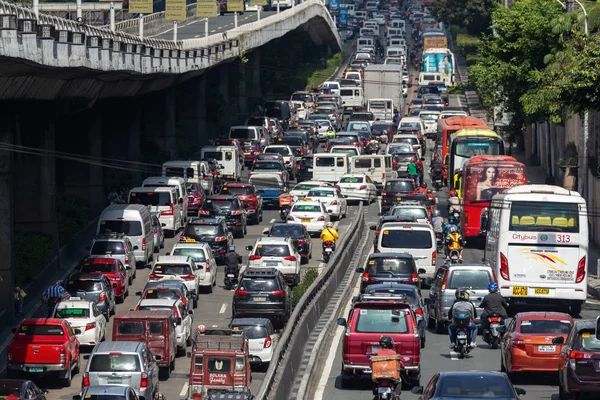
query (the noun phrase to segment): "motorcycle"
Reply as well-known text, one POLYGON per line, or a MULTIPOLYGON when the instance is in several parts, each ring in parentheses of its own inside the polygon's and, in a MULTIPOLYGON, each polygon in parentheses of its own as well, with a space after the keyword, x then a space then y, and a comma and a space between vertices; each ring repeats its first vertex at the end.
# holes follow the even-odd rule
POLYGON ((292 205, 294 201, 297 201, 288 193, 286 188, 283 193, 279 195, 280 215, 280 219, 285 222, 286 221, 292 205))
POLYGON ((451 264, 455 264, 460 263, 462 262, 460 258, 460 254, 459 250, 455 249, 449 251, 448 257, 451 264))
POLYGON ((488 318, 489 328, 484 329, 483 336, 483 340, 488 344, 494 349, 498 349, 501 336, 501 332, 503 329, 503 325, 504 325, 502 317, 496 313, 492 313, 488 318))
POLYGON ((323 249, 322 258, 324 263, 328 263, 333 253, 334 249, 334 242, 328 241, 327 241, 323 243, 323 249))
MULTIPOLYGON (((376 395, 378 400, 400 400, 400 390, 401 382, 393 379, 394 378, 399 378, 399 376, 394 376, 397 372, 395 373, 391 371, 388 372, 375 374, 378 376, 371 376, 374 384, 373 390, 373 394, 376 395)), ((366 357, 371 361, 373 369, 373 363, 380 361, 373 360, 374 355, 369 355, 366 357)))
POLYGON ((436 244, 438 254, 443 252, 443 235, 441 232, 437 232, 435 233, 436 237, 436 244))
POLYGON ((230 267, 226 267, 225 275, 224 280, 224 286, 225 290, 231 290, 231 289, 236 287, 239 282, 239 268, 230 267))
POLYGON ((440 190, 440 189, 443 185, 443 168, 439 167, 435 167, 437 168, 432 168, 431 175, 431 177, 432 183, 436 190, 440 190))
POLYGON ((379 150, 379 143, 375 141, 372 141, 368 143, 368 145, 366 151, 369 154, 377 154, 377 153, 379 150))
POLYGON ((280 210, 280 219, 285 222, 291 209, 291 206, 287 205, 284 205, 280 210))
POLYGON ((473 349, 470 345, 470 332, 469 334, 470 316, 467 314, 459 314, 454 317, 453 321, 457 328, 456 341, 454 345, 454 351, 458 354, 461 359, 473 349))

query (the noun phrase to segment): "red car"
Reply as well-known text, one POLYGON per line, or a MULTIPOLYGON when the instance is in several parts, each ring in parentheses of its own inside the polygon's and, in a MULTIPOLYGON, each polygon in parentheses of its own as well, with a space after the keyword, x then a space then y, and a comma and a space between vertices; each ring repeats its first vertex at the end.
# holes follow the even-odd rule
POLYGON ((221 190, 221 194, 230 195, 236 195, 244 207, 247 205, 246 211, 248 216, 248 221, 253 224, 259 224, 263 218, 263 200, 261 196, 254 185, 245 183, 237 183, 227 182, 221 190))
POLYGON ((129 283, 127 269, 132 268, 128 266, 126 268, 119 260, 107 257, 108 258, 95 258, 87 259, 79 271, 82 273, 103 274, 108 278, 112 285, 115 293, 116 301, 119 303, 123 303, 124 299, 129 293, 129 283))
POLYGON ((262 150, 259 141, 243 141, 244 155, 244 164, 250 169, 256 160, 258 154, 260 154, 262 150))
POLYGON ((202 207, 206 198, 206 195, 200 186, 194 190, 188 190, 188 215, 197 216, 199 211, 202 207))

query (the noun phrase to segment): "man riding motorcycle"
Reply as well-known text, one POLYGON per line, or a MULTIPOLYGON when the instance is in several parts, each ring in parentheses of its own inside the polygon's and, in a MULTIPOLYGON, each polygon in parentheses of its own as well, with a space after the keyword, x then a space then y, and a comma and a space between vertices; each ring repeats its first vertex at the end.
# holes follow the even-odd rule
POLYGON ((339 234, 337 232, 333 227, 333 223, 329 222, 326 224, 326 228, 322 231, 320 235, 320 239, 322 240, 322 245, 324 249, 325 245, 325 242, 332 242, 333 244, 332 248, 335 250, 335 241, 339 238, 339 234))
POLYGON ((439 210, 435 209, 432 214, 432 223, 434 231, 437 234, 442 234, 443 232, 444 225, 444 221, 440 214, 439 210))
POLYGON ((427 183, 423 182, 420 187, 421 188, 417 189, 417 194, 426 194, 427 192, 427 183))
POLYGON ((235 246, 232 245, 228 247, 228 251, 225 257, 225 269, 226 273, 233 270, 236 277, 239 276, 239 266, 242 261, 242 257, 235 252, 235 246))
POLYGON ((283 219, 288 217, 287 216, 287 215, 293 204, 293 198, 289 192, 288 192, 286 187, 283 191, 279 196, 280 217, 283 219))
POLYGON ((497 283, 491 282, 488 286, 489 294, 484 297, 480 306, 483 310, 481 315, 482 327, 484 330, 489 329, 490 324, 488 320, 489 316, 495 313, 499 315, 502 319, 502 325, 508 317, 507 312, 508 304, 499 292, 497 283))
MULTIPOLYGON (((380 349, 376 350, 373 356, 397 356, 398 354, 395 349, 395 345, 392 337, 388 336, 380 336, 379 343, 380 349)), ((401 394, 401 386, 400 381, 393 381, 395 385, 393 392, 394 399, 399 399, 401 394)), ((402 370, 403 363, 401 361, 396 365, 402 370)), ((396 364, 390 363, 387 365, 392 366, 396 364)), ((376 394, 376 387, 372 393, 376 394)))
POLYGON ((456 190, 452 189, 449 194, 448 204, 449 210, 449 215, 456 211, 460 213, 462 213, 462 207, 460 204, 460 199, 458 198, 456 190))
POLYGON ((459 260, 462 261, 463 259, 463 247, 464 241, 461 234, 457 230, 455 227, 451 227, 446 238, 446 256, 448 260, 451 251, 456 250, 459 252, 459 260))
POLYGON ((411 158, 409 163, 407 167, 407 173, 408 177, 412 179, 416 183, 418 184, 419 182, 418 168, 416 163, 416 159, 414 157, 412 158, 411 158))
POLYGON ((448 317, 451 322, 448 328, 450 339, 450 348, 454 348, 457 334, 457 326, 454 324, 453 319, 454 315, 467 314, 470 316, 470 322, 469 329, 471 336, 471 340, 470 347, 476 347, 477 327, 474 323, 474 321, 477 317, 477 313, 475 305, 469 300, 469 294, 466 288, 460 288, 455 291, 455 300, 448 313, 448 317))

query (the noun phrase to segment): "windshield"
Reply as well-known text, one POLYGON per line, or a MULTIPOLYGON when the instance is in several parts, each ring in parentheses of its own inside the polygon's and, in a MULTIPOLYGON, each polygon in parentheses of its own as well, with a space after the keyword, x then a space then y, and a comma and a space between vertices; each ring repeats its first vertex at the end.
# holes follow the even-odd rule
POLYGON ((112 262, 110 263, 95 263, 85 264, 81 267, 80 272, 83 273, 92 273, 96 272, 107 273, 112 273, 117 272, 117 267, 116 263, 112 262))
POLYGON ((54 317, 57 318, 89 318, 90 315, 89 308, 72 308, 63 308, 56 310, 54 317))
POLYGON ((298 224, 280 224, 276 225, 272 228, 270 236, 275 237, 291 237, 304 236, 303 226, 298 224))
POLYGON ((331 190, 319 190, 311 189, 307 195, 307 197, 334 197, 334 192, 331 190))
POLYGON ((376 257, 369 260, 367 264, 367 269, 369 274, 388 275, 392 276, 401 274, 402 275, 410 275, 417 272, 416 271, 413 261, 409 258, 389 257, 376 257))
POLYGON ((435 398, 454 399, 467 399, 472 398, 476 399, 485 398, 503 399, 504 400, 516 398, 509 380, 502 376, 472 376, 468 377, 462 376, 444 377, 438 384, 435 393, 435 398), (473 384, 476 379, 477 385, 473 384))
POLYGON ((480 141, 472 141, 468 142, 464 141, 458 141, 454 147, 454 153, 456 156, 470 158, 475 156, 484 155, 501 155, 503 151, 503 144, 501 143, 501 139, 492 139, 494 140, 480 141))
POLYGON ((253 191, 251 187, 234 187, 224 186, 221 190, 225 193, 229 195, 249 195, 253 194, 253 191))
MULTIPOLYGON (((284 156, 289 156, 290 154, 289 150, 285 147, 269 147, 264 150, 265 155, 266 154, 278 154, 284 156)), ((255 163, 255 167, 256 169, 256 165, 255 163)))
POLYGON ((144 294, 143 299, 169 299, 176 300, 181 298, 180 293, 175 289, 148 289, 144 294))
MULTIPOLYGON (((262 118, 248 118, 245 124, 249 126, 263 126, 264 124, 264 119, 262 118)), ((248 137, 254 137, 254 133, 248 135, 248 137)), ((233 135, 232 138, 234 138, 233 135)))
POLYGON ((58 325, 29 325, 23 324, 20 328, 17 335, 24 336, 35 336, 42 335, 47 336, 45 335, 52 336, 60 336, 64 334, 62 326, 58 325))
POLYGON ((185 231, 185 235, 199 236, 200 235, 218 235, 218 226, 214 225, 197 225, 187 224, 185 231))
POLYGON ((355 329, 356 333, 374 333, 381 334, 386 333, 401 334, 409 332, 408 325, 404 311, 387 309, 359 309, 358 318, 355 329))
POLYGON ((575 203, 541 202, 513 201, 510 208, 510 231, 545 231, 560 232, 579 233, 579 205, 575 203))
POLYGON ((122 242, 114 241, 95 241, 90 252, 91 255, 101 255, 110 254, 121 255, 125 254, 125 250, 122 242))
POLYGON ((300 101, 309 103, 313 102, 312 96, 308 94, 294 94, 291 96, 291 100, 294 101, 300 101))
POLYGON ((108 371, 115 372, 129 372, 140 371, 140 363, 137 355, 119 354, 92 354, 89 369, 90 372, 104 372, 108 371))
POLYGON ((410 128, 420 129, 420 123, 418 122, 401 122, 399 128, 405 128, 403 127, 410 128))
POLYGON ((118 233, 122 233, 128 236, 142 236, 142 226, 140 221, 133 221, 119 220, 113 221, 107 220, 103 220, 100 224, 100 234, 118 233))
POLYGON ((204 204, 203 209, 209 211, 215 211, 217 212, 222 211, 237 210, 237 202, 230 200, 222 199, 224 200, 214 199, 207 199, 204 204))
POLYGON ((88 292, 98 292, 103 290, 103 286, 100 281, 86 280, 71 280, 67 281, 66 290, 70 292, 75 292, 79 291, 88 292))
MULTIPOLYGON (((246 139, 255 138, 255 131, 247 128, 231 128, 229 136, 233 139, 246 139)), ((258 120, 257 119, 258 124, 256 125, 262 125, 262 121, 258 120)), ((252 122, 252 120, 251 120, 247 122, 252 122)))
POLYGON ((386 102, 384 101, 373 101, 369 102, 369 107, 375 109, 385 109, 386 107, 386 102))
POLYGON ((173 256, 190 256, 194 262, 205 262, 206 260, 205 254, 203 249, 195 248, 178 247, 174 249, 171 254, 173 256))
POLYGON ((436 121, 439 119, 440 115, 441 114, 433 113, 422 113, 419 115, 422 120, 432 121, 436 121))
POLYGON ((569 334, 571 327, 571 322, 568 320, 547 320, 543 319, 541 320, 525 320, 521 321, 520 328, 520 333, 527 334, 542 334, 565 335, 569 334))
POLYGON ((332 148, 331 153, 340 154, 347 154, 351 156, 359 155, 358 154, 358 152, 356 148, 332 148))
POLYGON ((202 154, 202 158, 205 159, 214 159, 220 161, 224 160, 223 159, 223 153, 220 151, 203 151, 202 154))
POLYGON ((427 212, 424 208, 416 207, 415 208, 409 207, 400 207, 392 210, 391 215, 401 217, 412 217, 416 219, 426 219, 428 216, 427 212))
POLYGON ((279 290, 279 286, 277 283, 277 279, 263 279, 243 278, 239 288, 243 290, 255 292, 259 291, 268 292, 279 290))
POLYGON ((281 163, 277 162, 255 162, 253 168, 253 170, 282 170, 281 163))
POLYGON ((283 181, 279 175, 273 175, 261 174, 259 175, 254 175, 249 179, 249 183, 251 183, 261 188, 278 188, 283 187, 283 181))
POLYGON ((363 183, 364 179, 363 177, 359 176, 355 177, 342 177, 339 182, 340 183, 363 183))
POLYGON ((369 129, 370 128, 368 123, 354 122, 349 122, 347 131, 368 131, 369 129))
POLYGON ((475 289, 484 289, 488 286, 491 281, 490 274, 485 270, 454 270, 451 274, 450 281, 447 287, 451 289, 455 289, 463 287, 475 289))
POLYGON ((232 328, 234 331, 238 331, 243 330, 245 333, 247 339, 262 339, 266 338, 270 335, 267 330, 264 326, 248 325, 233 325, 232 328))
POLYGON ((414 192, 414 185, 412 182, 408 181, 391 181, 386 182, 386 191, 400 192, 405 193, 410 193, 414 192))
POLYGON ((429 231, 423 230, 394 229, 392 230, 383 230, 381 237, 381 248, 399 248, 422 249, 429 249, 433 247, 432 243, 431 234, 429 231))
POLYGON ((600 340, 596 339, 595 329, 590 330, 580 331, 575 343, 574 348, 578 350, 590 352, 596 352, 596 353, 600 352, 600 340))
POLYGON ((290 252, 288 244, 283 245, 275 244, 258 244, 256 247, 255 254, 260 256, 267 257, 283 257, 290 256, 290 252))

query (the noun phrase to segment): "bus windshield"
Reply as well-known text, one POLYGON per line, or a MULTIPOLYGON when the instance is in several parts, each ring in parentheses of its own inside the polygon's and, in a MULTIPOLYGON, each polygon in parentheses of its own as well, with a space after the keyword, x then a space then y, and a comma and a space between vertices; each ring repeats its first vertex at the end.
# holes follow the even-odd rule
POLYGON ((575 203, 545 202, 539 201, 512 201, 510 208, 510 231, 545 231, 556 232, 579 233, 579 205, 575 203))
POLYGON ((521 164, 509 165, 478 165, 474 164, 467 167, 466 169, 463 193, 464 202, 485 201, 490 201, 493 196, 515 186, 527 184, 527 178, 525 170, 521 164))
POLYGON ((477 139, 469 139, 469 141, 457 141, 453 149, 455 156, 468 158, 480 155, 502 155, 502 145, 501 140, 495 139, 482 141, 477 139))

